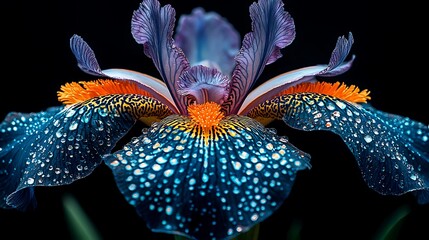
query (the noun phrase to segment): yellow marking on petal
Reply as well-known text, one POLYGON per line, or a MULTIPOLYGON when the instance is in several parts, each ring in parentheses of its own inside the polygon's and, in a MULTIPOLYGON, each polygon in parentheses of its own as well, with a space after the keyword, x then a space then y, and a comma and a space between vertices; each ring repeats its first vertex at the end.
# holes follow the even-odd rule
POLYGON ((288 94, 303 92, 308 92, 324 94, 328 95, 344 100, 357 103, 357 102, 361 102, 365 103, 372 98, 369 95, 370 92, 366 89, 361 91, 358 87, 354 85, 348 86, 343 83, 337 82, 333 83, 321 82, 310 83, 309 82, 305 83, 302 83, 285 90, 281 92, 278 96, 288 94))
MULTIPOLYGON (((207 102, 203 104, 195 104, 188 106, 188 112, 191 119, 198 127, 198 128, 202 130, 204 138, 206 144, 208 144, 208 140, 209 136, 214 136, 211 133, 215 131, 220 121, 224 118, 224 114, 221 110, 221 106, 219 104, 212 102, 207 102)), ((193 132, 193 134, 199 134, 194 132, 193 132)))
POLYGON ((57 94, 59 101, 67 105, 85 101, 95 97, 108 95, 113 94, 137 94, 149 97, 152 97, 152 95, 146 91, 142 90, 136 82, 123 80, 98 79, 93 81, 85 81, 66 83, 65 85, 61 86, 61 90, 57 92, 57 94))

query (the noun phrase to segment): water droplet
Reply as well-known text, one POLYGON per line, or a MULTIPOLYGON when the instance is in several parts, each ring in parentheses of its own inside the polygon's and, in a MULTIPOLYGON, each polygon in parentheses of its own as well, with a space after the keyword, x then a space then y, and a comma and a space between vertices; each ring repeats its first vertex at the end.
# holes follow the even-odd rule
POLYGON ((61 138, 63 134, 63 127, 62 127, 58 129, 56 133, 56 137, 59 138, 61 138))
POLYGON ((202 179, 202 181, 206 183, 207 181, 208 183, 209 178, 210 177, 206 174, 203 174, 202 179))
POLYGON ((255 165, 255 169, 258 171, 260 171, 264 168, 264 164, 260 163, 258 163, 255 165))
POLYGON ((242 166, 240 162, 236 161, 231 161, 231 163, 233 166, 235 170, 239 170, 241 167, 242 166))
POLYGON ((161 156, 162 157, 158 157, 156 160, 157 163, 162 164, 166 163, 168 160, 161 156))
POLYGON ((164 170, 164 175, 165 177, 169 177, 173 175, 174 171, 173 169, 169 169, 165 171, 164 170))
POLYGON ((197 181, 193 178, 192 177, 189 181, 189 185, 194 185, 196 182, 197 181))
POLYGON ((173 211, 173 207, 168 205, 167 204, 165 211, 167 215, 172 215, 173 211))
POLYGON ((152 168, 154 171, 158 171, 161 170, 161 166, 158 164, 154 164, 152 167, 152 168))
POLYGON ((366 135, 364 138, 364 140, 368 143, 372 142, 373 138, 369 135, 366 135))
POLYGON ((134 191, 136 189, 136 185, 134 184, 130 184, 128 188, 130 191, 134 191))
POLYGON ((328 110, 334 110, 335 109, 335 105, 331 103, 327 103, 329 104, 326 106, 328 110))
POLYGON ((35 180, 32 178, 28 178, 27 183, 28 184, 32 185, 32 183, 33 185, 35 180))
POLYGON ((98 112, 100 116, 105 117, 108 115, 108 110, 105 108, 99 108, 99 111, 98 112))

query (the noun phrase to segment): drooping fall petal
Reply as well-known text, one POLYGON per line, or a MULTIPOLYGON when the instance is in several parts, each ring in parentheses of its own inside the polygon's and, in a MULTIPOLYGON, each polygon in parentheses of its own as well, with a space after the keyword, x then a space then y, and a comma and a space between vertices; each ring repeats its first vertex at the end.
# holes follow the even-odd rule
POLYGON ((267 218, 280 206, 291 190, 297 171, 309 167, 309 155, 297 149, 284 138, 277 136, 271 129, 266 129, 253 119, 241 116, 232 116, 224 118, 206 135, 199 124, 190 118, 175 115, 166 118, 156 125, 143 131, 143 135, 128 144, 121 150, 105 157, 105 162, 113 171, 118 187, 129 203, 134 206, 139 214, 153 231, 181 235, 194 239, 204 240, 209 239, 231 239, 267 218))

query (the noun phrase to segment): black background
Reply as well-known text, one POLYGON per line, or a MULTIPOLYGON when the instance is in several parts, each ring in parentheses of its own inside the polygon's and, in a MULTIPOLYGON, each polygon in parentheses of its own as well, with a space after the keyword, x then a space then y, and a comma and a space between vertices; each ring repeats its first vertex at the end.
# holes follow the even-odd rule
MULTIPOLYGON (((381 110, 405 116, 429 124, 427 89, 423 84, 427 83, 425 60, 427 50, 422 35, 427 29, 420 12, 423 7, 411 2, 358 0, 346 1, 342 0, 308 1, 289 0, 285 2, 285 9, 294 17, 297 34, 293 43, 282 51, 284 56, 272 65, 267 66, 259 80, 263 81, 289 70, 317 64, 327 64, 338 36, 353 33, 355 40, 351 53, 357 56, 353 67, 349 72, 328 81, 343 81, 371 91, 372 105, 381 110)), ((63 0, 59 1, 15 1, 2 4, 2 84, 0 98, 1 107, 0 116, 2 120, 9 111, 36 112, 58 104, 56 93, 62 84, 73 81, 94 79, 79 70, 69 47, 69 38, 75 33, 80 35, 92 46, 103 69, 117 67, 136 70, 158 77, 155 67, 143 53, 142 46, 135 42, 130 31, 131 13, 136 9, 141 1, 63 0)), ((426 229, 429 225, 428 206, 418 205, 412 195, 392 196, 382 196, 367 187, 362 178, 356 161, 338 136, 324 132, 303 132, 290 129, 281 122, 276 122, 270 125, 277 128, 280 135, 287 135, 292 143, 312 156, 312 170, 300 171, 290 196, 276 213, 261 224, 260 240, 273 239, 287 239, 288 229, 295 224, 301 224, 301 239, 374 239, 378 230, 395 211, 403 207, 410 209, 410 214, 405 218, 399 235, 401 239, 427 236, 426 229)), ((104 239, 172 239, 172 236, 150 232, 131 206, 127 204, 117 189, 110 170, 102 164, 92 175, 67 186, 35 189, 39 205, 35 211, 22 213, 12 210, 0 210, 0 239, 6 239, 32 237, 44 239, 69 239, 70 235, 64 217, 61 198, 66 194, 73 194, 87 213, 104 239)), ((194 0, 161 0, 162 4, 172 4, 176 11, 176 18, 182 14, 189 14, 194 7, 201 6, 208 11, 216 11, 229 20, 243 36, 251 30, 248 8, 253 1, 247 0, 194 0)), ((130 132, 138 134, 140 129, 130 132)))

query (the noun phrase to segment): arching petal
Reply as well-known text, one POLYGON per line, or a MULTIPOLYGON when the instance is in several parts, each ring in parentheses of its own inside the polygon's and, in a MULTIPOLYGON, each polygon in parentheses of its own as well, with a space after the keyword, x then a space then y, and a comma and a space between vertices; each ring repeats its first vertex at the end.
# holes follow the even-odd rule
POLYGON ((140 84, 140 87, 144 90, 150 93, 157 99, 169 107, 173 112, 177 113, 179 112, 169 91, 165 83, 151 76, 135 71, 124 69, 117 69, 117 68, 101 70, 96 58, 94 51, 90 47, 80 36, 75 34, 70 38, 70 47, 78 63, 78 67, 85 72, 92 75, 106 77, 115 79, 130 80, 134 81, 140 84))
POLYGON ((238 112, 241 115, 245 115, 253 108, 259 104, 274 97, 282 91, 286 89, 301 83, 315 81, 316 76, 330 77, 339 75, 349 70, 350 69, 355 58, 354 54, 351 60, 344 62, 351 49, 351 47, 354 41, 351 33, 349 33, 348 41, 344 36, 340 36, 337 41, 336 45, 331 55, 330 62, 326 65, 319 65, 307 67, 287 72, 277 76, 263 83, 250 92, 244 101, 238 112))
POLYGON ((264 69, 265 65, 272 63, 282 56, 279 50, 291 44, 295 37, 295 26, 292 18, 288 12, 284 11, 283 2, 279 0, 259 0, 258 3, 253 3, 250 7, 250 14, 252 21, 252 32, 245 35, 240 52, 236 58, 237 63, 233 73, 231 84, 231 92, 229 97, 224 106, 226 112, 234 114, 238 112, 239 108, 247 94, 264 69))
POLYGON ((264 112, 269 112, 271 118, 283 119, 285 123, 295 128, 306 131, 319 130, 331 131, 339 135, 345 142, 356 158, 364 179, 369 187, 382 194, 400 195, 411 191, 417 196, 419 203, 429 203, 429 126, 401 116, 389 114, 376 110, 368 105, 358 105, 332 97, 326 95, 310 93, 299 93, 281 96, 265 102, 253 110, 249 114, 253 115, 264 112), (263 111, 268 108, 272 111, 263 111))
POLYGON ((234 58, 237 54, 240 46, 240 38, 239 34, 229 22, 218 14, 214 12, 206 12, 201 8, 195 8, 190 15, 182 15, 179 19, 178 26, 176 31, 175 40, 176 45, 181 48, 186 55, 191 65, 194 65, 203 63, 207 65, 205 62, 211 63, 218 67, 222 73, 230 77, 235 64, 234 58))
POLYGON ((166 118, 157 125, 143 131, 143 135, 128 144, 121 150, 107 156, 104 161, 112 170, 120 191, 153 231, 182 235, 194 239, 230 239, 267 218, 280 206, 291 190, 297 171, 309 167, 309 155, 299 150, 289 143, 286 138, 277 136, 271 129, 266 129, 261 125, 248 117, 232 116, 222 120, 207 140, 203 139, 202 132, 190 118, 174 115, 166 118))
POLYGON ((101 162, 101 155, 109 153, 120 138, 124 136, 139 118, 158 114, 160 102, 150 98, 137 95, 109 95, 91 99, 87 101, 65 107, 54 107, 38 113, 10 113, 0 125, 0 208, 15 208, 23 210, 30 206, 35 206, 36 202, 34 198, 33 187, 40 186, 53 186, 69 184, 90 174, 101 162))
POLYGON ((182 74, 180 78, 180 82, 178 86, 178 93, 184 95, 192 95, 195 99, 197 104, 201 104, 209 101, 218 103, 222 103, 228 95, 228 85, 230 80, 227 76, 223 74, 218 70, 214 68, 210 68, 200 65, 192 67, 187 71, 182 74))
POLYGON ((182 72, 189 68, 189 64, 181 49, 176 46, 172 37, 175 20, 175 10, 169 5, 160 8, 160 3, 156 0, 143 0, 137 10, 133 12, 132 21, 132 34, 137 43, 144 45, 144 53, 152 59, 160 74, 167 86, 180 113, 185 114, 187 113, 186 104, 186 97, 179 95, 176 91, 177 87, 177 83, 182 72))

